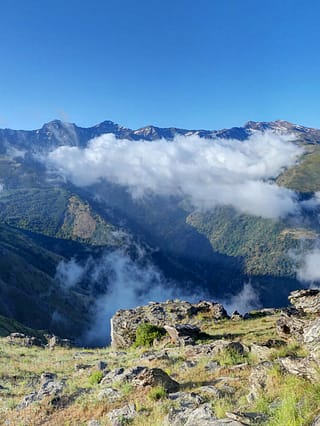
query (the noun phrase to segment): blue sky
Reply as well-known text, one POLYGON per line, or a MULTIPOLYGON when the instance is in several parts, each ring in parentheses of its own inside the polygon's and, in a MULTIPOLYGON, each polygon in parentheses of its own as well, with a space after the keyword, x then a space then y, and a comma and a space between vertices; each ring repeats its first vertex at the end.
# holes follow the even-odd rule
POLYGON ((0 127, 22 128, 29 129, 41 127, 42 123, 58 118, 86 127, 108 119, 133 128, 149 125, 215 129, 241 125, 248 120, 263 121, 281 119, 320 128, 320 24, 320 2, 316 0, 93 0, 2 0, 0 4, 1 19, 0 32, 0 127))

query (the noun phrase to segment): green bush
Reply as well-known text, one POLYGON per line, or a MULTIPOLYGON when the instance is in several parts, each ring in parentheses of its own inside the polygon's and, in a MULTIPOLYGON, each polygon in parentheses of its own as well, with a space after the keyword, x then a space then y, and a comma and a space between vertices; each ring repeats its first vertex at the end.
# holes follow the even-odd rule
POLYGON ((103 372, 101 371, 94 371, 89 377, 89 382, 91 385, 95 385, 100 383, 103 378, 103 372))
POLYGON ((138 326, 136 330, 136 337, 134 345, 134 347, 147 346, 151 346, 154 340, 156 339, 160 339, 165 335, 166 331, 162 328, 149 323, 143 323, 138 326))

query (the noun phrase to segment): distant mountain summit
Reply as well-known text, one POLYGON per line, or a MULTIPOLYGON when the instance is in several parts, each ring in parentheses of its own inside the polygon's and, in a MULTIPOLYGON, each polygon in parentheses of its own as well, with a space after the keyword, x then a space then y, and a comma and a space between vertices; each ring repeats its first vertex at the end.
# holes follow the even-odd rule
POLYGON ((303 138, 303 141, 309 143, 319 143, 320 139, 320 130, 306 127, 281 120, 277 120, 273 122, 259 122, 249 121, 242 127, 233 127, 229 129, 213 130, 197 129, 199 130, 182 129, 173 127, 167 128, 162 128, 150 125, 134 130, 120 125, 109 120, 104 121, 94 126, 86 128, 80 127, 73 123, 64 122, 60 120, 54 120, 44 124, 41 128, 36 130, 22 130, 0 129, 0 153, 5 151, 9 146, 13 146, 17 149, 21 149, 29 151, 44 151, 52 149, 62 145, 77 146, 85 147, 89 140, 104 134, 114 134, 118 139, 139 140, 146 140, 151 141, 163 138, 169 140, 179 135, 187 136, 196 135, 203 138, 222 138, 244 140, 248 138, 253 132, 271 130, 277 132, 294 133, 298 138, 303 138))

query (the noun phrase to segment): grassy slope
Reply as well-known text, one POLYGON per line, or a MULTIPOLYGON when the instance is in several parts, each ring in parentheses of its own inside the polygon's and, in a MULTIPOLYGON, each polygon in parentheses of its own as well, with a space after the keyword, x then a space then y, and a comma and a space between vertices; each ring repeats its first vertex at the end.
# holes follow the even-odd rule
MULTIPOLYGON (((252 357, 233 356, 223 353, 215 358, 222 367, 217 369, 208 370, 205 365, 215 360, 205 355, 192 359, 187 348, 168 348, 169 358, 150 361, 140 359, 142 354, 153 349, 147 348, 138 348, 115 352, 108 348, 94 350, 70 349, 56 348, 53 352, 46 349, 10 346, 0 338, 0 376, 1 384, 0 417, 3 423, 9 419, 13 424, 36 425, 86 425, 89 420, 96 419, 102 425, 109 425, 107 415, 112 410, 130 403, 136 403, 137 416, 131 424, 135 426, 159 426, 164 424, 164 419, 169 410, 175 403, 171 401, 162 392, 158 401, 155 391, 149 388, 135 388, 129 383, 119 383, 112 386, 120 392, 120 399, 113 401, 99 397, 100 392, 107 387, 90 381, 90 376, 97 371, 96 366, 99 359, 107 362, 107 370, 143 365, 161 368, 181 384, 181 391, 200 393, 212 407, 217 417, 224 418, 227 411, 249 411, 264 412, 269 416, 269 420, 263 424, 270 426, 309 426, 312 420, 319 411, 320 391, 318 384, 313 385, 301 378, 282 374, 276 364, 269 370, 266 389, 255 402, 249 403, 246 397, 249 391, 249 376, 257 361, 252 357), (26 395, 39 387, 40 374, 47 371, 57 374, 58 380, 65 379, 66 385, 62 397, 52 404, 50 397, 41 402, 31 404, 28 408, 18 411, 14 408, 26 395), (234 389, 230 395, 227 391, 220 399, 201 390, 201 386, 211 384, 223 390, 225 382, 234 389), (88 367, 84 369, 75 368, 76 364, 84 364, 88 367), (186 367, 185 362, 195 361, 195 365, 186 367)), ((212 340, 219 338, 226 338, 242 342, 248 345, 276 337, 275 324, 279 314, 271 316, 236 322, 226 321, 212 323, 208 320, 204 325, 206 331, 212 335, 212 340)), ((279 356, 306 354, 303 349, 297 346, 289 345, 273 351, 269 358, 274 361, 279 356)))

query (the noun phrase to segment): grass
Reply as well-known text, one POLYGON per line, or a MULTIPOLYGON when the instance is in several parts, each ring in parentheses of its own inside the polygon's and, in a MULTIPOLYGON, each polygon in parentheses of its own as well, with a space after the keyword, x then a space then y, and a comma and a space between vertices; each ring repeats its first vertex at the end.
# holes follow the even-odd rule
MULTIPOLYGON (((220 353, 219 358, 220 367, 211 370, 206 368, 207 364, 213 360, 212 356, 204 354, 196 357, 190 355, 191 348, 167 348, 168 358, 148 360, 140 357, 147 349, 139 347, 119 352, 115 352, 109 348, 89 350, 78 348, 56 348, 52 351, 36 347, 28 348, 8 345, 5 339, 0 338, 0 382, 2 386, 0 404, 0 419, 11 421, 13 426, 24 425, 86 425, 89 420, 94 419, 98 420, 102 426, 109 426, 107 415, 110 411, 131 403, 135 404, 137 412, 136 418, 131 421, 132 426, 163 426, 165 416, 177 403, 168 399, 166 391, 160 386, 152 388, 134 387, 130 382, 115 382, 112 386, 119 391, 119 396, 113 400, 106 397, 102 401, 99 395, 105 386, 100 383, 103 373, 96 370, 97 362, 102 359, 106 361, 110 370, 121 367, 125 368, 140 365, 162 368, 181 384, 181 392, 195 392, 200 394, 206 402, 211 402, 216 417, 224 418, 227 411, 255 411, 266 413, 269 417, 268 426, 309 426, 318 412, 320 404, 320 385, 310 383, 303 379, 283 374, 277 364, 268 373, 267 388, 254 403, 248 403, 249 381, 254 362, 246 355, 229 351, 220 353), (41 374, 48 371, 55 373, 59 381, 65 379, 66 385, 58 407, 54 407, 50 402, 50 397, 17 412, 16 407, 26 394, 38 389, 41 374), (209 385, 215 387, 219 393, 219 397, 202 388, 209 385), (81 362, 90 368, 79 370, 74 367, 81 362), (187 361, 195 361, 192 367, 180 367, 187 361), (244 360, 247 364, 239 366, 244 360)), ((205 322, 211 334, 221 337, 225 334, 237 335, 237 339, 247 344, 254 341, 254 332, 262 341, 276 337, 274 324, 279 314, 270 317, 256 318, 239 322, 225 321, 210 324, 205 322)), ((274 356, 275 362, 278 357, 295 354, 301 355, 302 348, 291 344, 286 347, 277 349, 274 356)))

